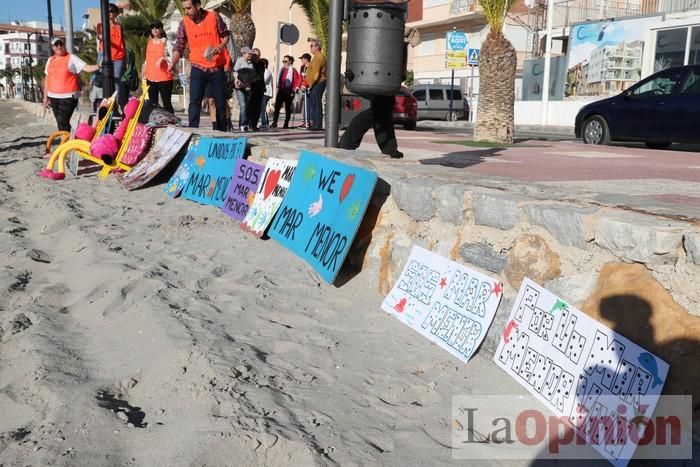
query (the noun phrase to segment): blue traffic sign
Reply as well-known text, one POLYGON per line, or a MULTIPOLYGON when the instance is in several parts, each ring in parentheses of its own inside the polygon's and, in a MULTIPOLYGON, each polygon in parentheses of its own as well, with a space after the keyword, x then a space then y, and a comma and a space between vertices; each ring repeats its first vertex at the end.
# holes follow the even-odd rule
POLYGON ((447 32, 447 50, 452 51, 463 51, 467 49, 468 41, 467 34, 462 32, 447 32))
POLYGON ((469 48, 468 50, 467 63, 470 65, 478 65, 480 50, 479 48, 469 48))

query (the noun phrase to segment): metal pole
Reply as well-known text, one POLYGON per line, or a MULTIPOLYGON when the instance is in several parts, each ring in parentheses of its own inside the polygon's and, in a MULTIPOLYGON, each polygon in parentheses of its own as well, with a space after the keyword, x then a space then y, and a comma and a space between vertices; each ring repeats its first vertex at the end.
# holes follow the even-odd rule
POLYGON ((72 0, 64 0, 64 9, 66 41, 65 44, 67 53, 74 53, 73 40, 73 35, 72 12, 72 0))
POLYGON ((27 41, 28 49, 29 65, 30 89, 30 98, 32 102, 36 102, 35 96, 34 85, 33 75, 32 58, 31 49, 30 36, 36 33, 27 33, 27 41))
POLYGON ((276 87, 278 85, 277 81, 279 78, 281 60, 280 56, 281 50, 281 43, 280 39, 281 29, 284 24, 283 22, 278 22, 277 25, 276 51, 275 69, 274 78, 276 87))
POLYGON ((338 147, 339 124, 340 112, 340 73, 341 57, 342 27, 344 4, 343 0, 330 0, 329 7, 328 61, 327 74, 326 113, 325 147, 338 147))
POLYGON ((546 48, 544 58, 544 65, 542 91, 542 104, 541 125, 548 125, 548 120, 550 80, 551 60, 552 36, 554 5, 554 0, 549 0, 547 10, 546 48))
MULTIPOLYGON (((48 23, 48 27, 49 43, 50 43, 53 36, 52 12, 51 7, 51 1, 47 0, 48 23)), ((49 54, 52 55, 52 49, 53 48, 49 47, 49 54)), ((69 1, 71 0, 67 0, 65 1, 69 1)))
POLYGON ((103 81, 103 94, 106 98, 111 97, 115 90, 114 75, 114 67, 111 56, 110 22, 108 9, 109 5, 108 0, 100 0, 101 13, 102 33, 103 55, 102 67, 103 81))
POLYGON ((474 65, 470 65, 470 74, 469 97, 469 115, 467 116, 470 122, 473 122, 473 111, 474 113, 473 106, 473 99, 474 77, 474 70, 475 66, 474 65))
POLYGON ((450 98, 449 107, 448 121, 452 121, 453 111, 453 105, 454 77, 455 73, 453 68, 451 71, 450 98))

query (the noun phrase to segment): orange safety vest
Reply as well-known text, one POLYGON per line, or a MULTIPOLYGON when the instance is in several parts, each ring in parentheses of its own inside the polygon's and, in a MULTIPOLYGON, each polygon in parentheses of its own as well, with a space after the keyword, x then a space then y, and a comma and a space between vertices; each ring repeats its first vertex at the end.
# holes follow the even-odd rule
MULTIPOLYGON (((120 25, 116 25, 110 24, 110 41, 111 59, 119 61, 124 59, 126 55, 124 42, 122 29, 120 25)), ((100 39, 99 44, 99 50, 103 52, 103 43, 100 39)), ((101 22, 98 27, 101 32, 101 22)))
POLYGON ((151 39, 148 40, 146 51, 146 66, 144 72, 145 78, 150 81, 157 82, 171 81, 173 77, 172 73, 168 70, 168 64, 165 58, 165 51, 166 45, 165 41, 156 42, 151 39))
POLYGON ((75 93, 80 91, 80 85, 77 74, 73 73, 69 70, 69 62, 71 57, 70 53, 65 55, 55 55, 49 58, 47 69, 47 74, 45 78, 46 84, 46 89, 48 93, 63 94, 75 93))
POLYGON ((224 53, 220 53, 207 59, 204 55, 207 48, 218 46, 221 42, 218 32, 217 21, 217 13, 212 11, 206 11, 203 21, 197 24, 191 18, 187 16, 183 19, 189 45, 190 52, 189 57, 191 63, 201 68, 209 69, 223 67, 226 65, 226 57, 224 53))

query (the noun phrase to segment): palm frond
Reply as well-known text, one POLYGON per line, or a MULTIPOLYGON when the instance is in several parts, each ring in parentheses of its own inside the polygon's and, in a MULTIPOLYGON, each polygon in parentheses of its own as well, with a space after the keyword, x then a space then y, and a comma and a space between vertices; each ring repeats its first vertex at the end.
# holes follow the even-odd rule
POLYGON ((479 4, 483 11, 491 31, 496 32, 502 32, 506 16, 513 4, 515 0, 479 0, 479 4))
POLYGON ((326 50, 328 34, 329 8, 329 0, 292 0, 291 5, 299 5, 305 13, 316 38, 320 40, 322 44, 323 50, 326 50))

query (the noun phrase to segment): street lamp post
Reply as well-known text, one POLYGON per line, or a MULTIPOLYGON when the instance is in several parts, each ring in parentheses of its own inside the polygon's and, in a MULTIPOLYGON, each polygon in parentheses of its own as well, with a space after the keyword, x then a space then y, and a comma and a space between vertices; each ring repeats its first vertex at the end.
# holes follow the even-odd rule
POLYGON ((31 35, 37 34, 37 30, 33 32, 28 32, 27 35, 28 60, 28 64, 30 84, 31 88, 30 89, 30 98, 32 102, 36 102, 35 95, 33 74, 32 61, 31 46, 30 39, 31 35))
MULTIPOLYGON (((51 6, 51 0, 47 0, 48 21, 48 27, 49 43, 53 37, 52 15, 51 6)), ((50 53, 52 54, 52 50, 50 53)))

